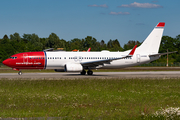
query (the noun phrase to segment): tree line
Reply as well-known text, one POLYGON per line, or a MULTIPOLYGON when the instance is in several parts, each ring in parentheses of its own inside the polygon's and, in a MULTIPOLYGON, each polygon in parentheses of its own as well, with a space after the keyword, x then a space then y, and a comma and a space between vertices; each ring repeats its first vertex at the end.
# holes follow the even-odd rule
MULTIPOLYGON (((18 33, 14 33, 9 36, 9 38, 6 34, 1 40, 0 38, 0 62, 1 62, 11 56, 11 55, 23 52, 36 51, 41 51, 45 49, 52 48, 56 49, 58 48, 62 48, 67 51, 71 51, 75 49, 77 49, 80 51, 86 50, 91 47, 91 51, 99 51, 103 50, 116 51, 125 51, 131 49, 136 45, 141 45, 141 42, 133 40, 130 40, 122 47, 117 39, 113 40, 110 39, 106 44, 104 40, 98 41, 93 37, 92 36, 88 36, 83 39, 81 39, 75 38, 69 41, 63 40, 65 39, 60 39, 55 33, 51 33, 48 38, 40 38, 38 35, 34 34, 23 34, 22 38, 18 33)), ((180 51, 180 35, 179 35, 174 38, 167 36, 163 36, 162 39, 159 51, 161 53, 167 52, 167 48, 170 51, 180 51)), ((170 62, 180 62, 180 55, 179 53, 175 53, 168 56, 172 59, 170 59, 169 58, 170 62)), ((166 60, 166 56, 163 56, 158 60, 154 62, 165 62, 166 60)))

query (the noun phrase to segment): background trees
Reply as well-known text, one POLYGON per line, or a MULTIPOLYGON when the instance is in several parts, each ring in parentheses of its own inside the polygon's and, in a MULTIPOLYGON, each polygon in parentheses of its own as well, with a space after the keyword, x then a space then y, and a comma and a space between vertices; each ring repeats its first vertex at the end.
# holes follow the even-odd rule
POLYGON ((123 46, 124 50, 128 50, 134 47, 135 45, 140 46, 141 44, 139 41, 129 40, 127 44, 124 44, 124 48, 123 46))
MULTIPOLYGON (((140 45, 141 44, 139 41, 129 40, 122 48, 120 43, 117 39, 113 40, 110 39, 106 44, 104 40, 98 41, 93 37, 92 36, 88 36, 83 39, 81 39, 75 38, 70 41, 67 41, 63 39, 60 39, 55 33, 51 33, 48 38, 39 38, 38 35, 34 34, 23 34, 22 37, 17 33, 13 33, 15 34, 11 34, 9 37, 5 34, 1 40, 0 38, 0 62, 14 54, 22 52, 35 51, 41 51, 45 49, 52 48, 62 48, 67 51, 71 51, 75 49, 79 50, 80 51, 86 50, 91 47, 91 51, 99 51, 103 50, 118 51, 125 51, 131 49, 136 45, 140 45)), ((167 52, 167 48, 170 51, 178 51, 178 53, 174 54, 170 54, 169 57, 172 58, 168 60, 171 62, 180 62, 180 53, 179 55, 180 49, 180 35, 179 35, 174 38, 167 36, 163 36, 162 39, 159 51, 161 53, 167 52)), ((166 62, 166 56, 162 56, 161 58, 154 62, 166 62)))
POLYGON ((107 44, 107 49, 111 51, 123 51, 123 49, 120 45, 119 41, 117 39, 113 40, 110 39, 107 44))

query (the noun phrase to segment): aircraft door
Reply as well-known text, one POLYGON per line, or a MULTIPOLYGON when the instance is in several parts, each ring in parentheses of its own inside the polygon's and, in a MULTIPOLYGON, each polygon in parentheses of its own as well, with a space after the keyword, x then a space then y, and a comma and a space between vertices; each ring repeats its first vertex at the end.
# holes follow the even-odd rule
POLYGON ((137 59, 137 63, 140 63, 140 54, 138 54, 136 55, 137 59))
POLYGON ((23 64, 24 62, 27 66, 28 62, 28 54, 23 54, 23 64))

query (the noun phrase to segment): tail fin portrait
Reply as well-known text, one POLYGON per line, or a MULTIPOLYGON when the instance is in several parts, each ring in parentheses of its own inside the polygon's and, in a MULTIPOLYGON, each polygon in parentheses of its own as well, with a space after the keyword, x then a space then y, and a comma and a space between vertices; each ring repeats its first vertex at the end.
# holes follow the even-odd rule
POLYGON ((157 54, 159 50, 160 45, 162 36, 163 34, 165 23, 166 22, 161 22, 157 24, 157 25, 152 31, 149 35, 144 41, 137 49, 137 51, 141 52, 145 52, 149 54, 157 54))

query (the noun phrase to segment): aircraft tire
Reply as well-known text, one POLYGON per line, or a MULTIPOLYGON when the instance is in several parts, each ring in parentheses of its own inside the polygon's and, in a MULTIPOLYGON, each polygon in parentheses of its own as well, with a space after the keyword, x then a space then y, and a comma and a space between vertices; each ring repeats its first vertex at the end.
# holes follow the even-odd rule
POLYGON ((87 74, 89 75, 93 75, 93 71, 89 70, 88 70, 87 74))
POLYGON ((84 69, 81 73, 81 75, 85 75, 86 73, 86 71, 84 69))
POLYGON ((19 70, 18 75, 22 75, 22 72, 20 71, 19 70))

